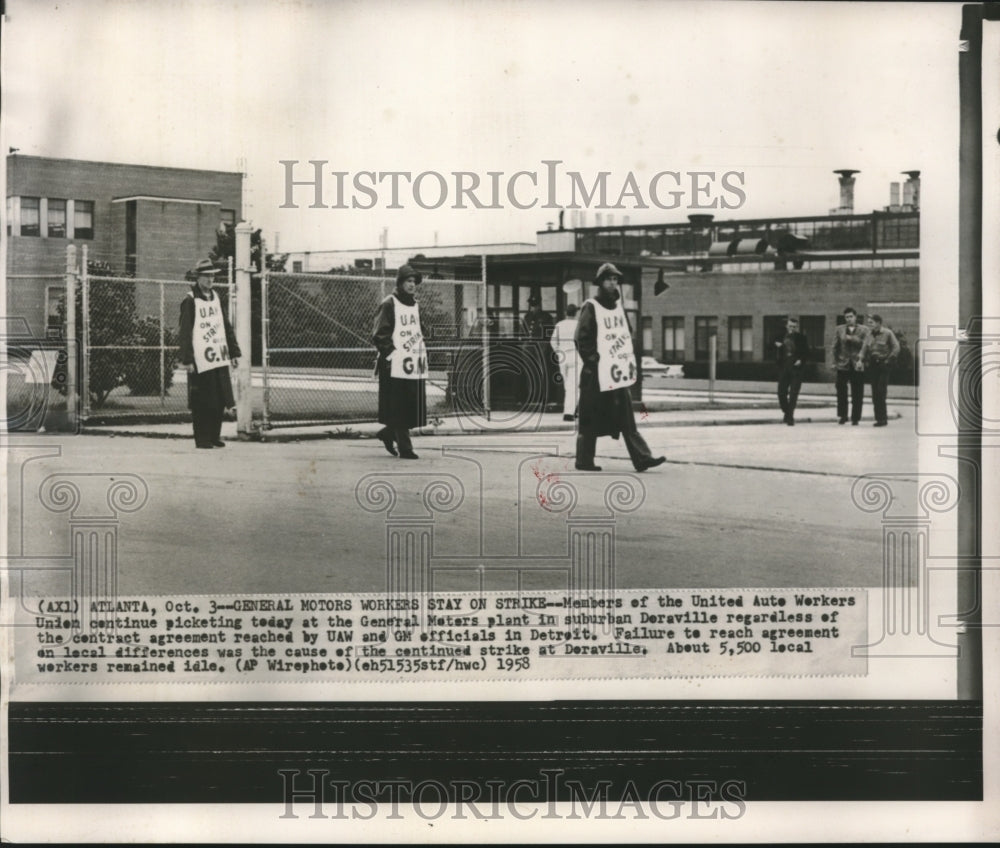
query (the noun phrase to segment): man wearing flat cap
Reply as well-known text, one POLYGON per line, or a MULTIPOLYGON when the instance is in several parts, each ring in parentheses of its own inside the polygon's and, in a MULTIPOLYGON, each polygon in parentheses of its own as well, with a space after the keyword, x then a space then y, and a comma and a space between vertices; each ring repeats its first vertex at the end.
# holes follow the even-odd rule
POLYGON ((372 340, 378 352, 376 366, 379 382, 378 421, 385 426, 376 435, 391 455, 413 460, 419 457, 413 450, 409 428, 426 426, 426 394, 425 385, 428 373, 427 353, 415 294, 417 286, 422 282, 422 275, 407 264, 398 269, 395 290, 381 303, 376 315, 372 340))
POLYGON ((596 439, 600 436, 623 437, 633 466, 640 472, 664 463, 665 457, 653 457, 647 444, 637 430, 629 388, 637 380, 637 366, 630 326, 622 304, 618 286, 623 274, 610 262, 599 267, 595 279, 596 295, 584 303, 580 311, 576 340, 581 362, 578 430, 575 466, 580 471, 601 471, 595 464, 596 439))
POLYGON ((226 315, 221 300, 212 287, 219 271, 209 259, 202 259, 194 270, 198 280, 182 301, 180 309, 179 360, 187 372, 188 400, 191 412, 196 447, 201 449, 222 448, 226 445, 221 439, 221 428, 225 411, 235 406, 229 368, 236 367, 241 354, 235 335, 226 315))

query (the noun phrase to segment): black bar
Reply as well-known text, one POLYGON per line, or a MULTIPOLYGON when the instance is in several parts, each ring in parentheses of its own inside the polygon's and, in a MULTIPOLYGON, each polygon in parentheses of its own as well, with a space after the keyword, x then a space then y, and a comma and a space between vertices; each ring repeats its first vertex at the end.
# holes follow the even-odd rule
POLYGON ((576 779, 586 788, 608 779, 610 798, 621 798, 629 783, 642 798, 661 780, 738 785, 745 801, 812 800, 982 800, 982 705, 974 702, 606 702, 344 703, 11 703, 9 713, 9 770, 11 803, 274 803, 278 810, 284 802, 284 769, 308 781, 308 769, 327 770, 327 780, 384 780, 487 781, 545 780, 543 770, 559 770, 560 786, 549 793, 567 801, 565 783, 576 779))
POLYGON ((982 408, 973 388, 982 380, 982 340, 981 320, 983 316, 982 283, 982 152, 983 140, 982 97, 982 54, 983 4, 964 5, 960 38, 966 47, 959 55, 960 123, 959 222, 959 257, 958 280, 960 321, 969 331, 966 339, 960 342, 957 398, 953 397, 961 424, 957 449, 959 487, 971 496, 960 505, 957 522, 957 554, 962 558, 963 569, 958 572, 958 613, 965 626, 958 631, 957 693, 959 698, 982 699, 982 646, 981 539, 983 518, 981 509, 982 463, 982 408))

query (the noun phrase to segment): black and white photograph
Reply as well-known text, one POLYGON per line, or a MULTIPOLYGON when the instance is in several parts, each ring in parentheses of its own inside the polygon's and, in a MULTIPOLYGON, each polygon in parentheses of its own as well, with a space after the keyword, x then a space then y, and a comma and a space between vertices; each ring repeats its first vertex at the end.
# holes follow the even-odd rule
POLYGON ((842 841, 995 839, 996 619, 995 446, 1000 206, 1000 25, 992 3, 564 2, 159 2, 4 3, 0 145, 4 152, 2 416, 3 834, 10 841, 664 841, 802 841, 817 828, 842 841))

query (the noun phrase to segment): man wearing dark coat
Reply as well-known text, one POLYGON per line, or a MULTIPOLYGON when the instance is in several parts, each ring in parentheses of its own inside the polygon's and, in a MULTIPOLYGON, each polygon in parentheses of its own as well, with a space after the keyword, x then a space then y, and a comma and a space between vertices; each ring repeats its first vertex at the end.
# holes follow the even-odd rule
POLYGON ((209 259, 203 259, 196 265, 197 282, 183 299, 180 309, 179 360, 187 372, 188 404, 191 411, 196 447, 201 449, 222 448, 226 445, 221 439, 221 428, 225 411, 235 406, 229 368, 237 366, 241 353, 234 333, 219 297, 213 290, 215 275, 220 273, 209 259))
POLYGON ((372 341, 379 352, 376 366, 379 382, 378 421, 384 425, 377 435, 390 454, 399 456, 404 459, 416 459, 408 429, 426 426, 426 380, 428 372, 426 348, 415 295, 416 288, 422 281, 422 275, 407 264, 398 269, 396 288, 380 305, 376 315, 372 341))
POLYGON ((777 388, 779 404, 784 416, 784 423, 794 427, 794 415, 803 379, 804 364, 808 361, 809 353, 808 338, 799 329, 799 321, 795 318, 789 316, 786 320, 786 334, 782 339, 775 342, 779 374, 777 388))
POLYGON ((623 275, 612 263, 604 263, 598 270, 595 281, 598 290, 595 296, 584 303, 580 311, 576 342, 581 362, 579 405, 579 429, 577 439, 575 468, 586 471, 601 471, 594 463, 596 440, 599 436, 623 437, 635 470, 642 471, 665 463, 665 456, 653 457, 647 444, 637 430, 629 387, 636 382, 637 370, 630 326, 621 301, 618 283, 623 275))

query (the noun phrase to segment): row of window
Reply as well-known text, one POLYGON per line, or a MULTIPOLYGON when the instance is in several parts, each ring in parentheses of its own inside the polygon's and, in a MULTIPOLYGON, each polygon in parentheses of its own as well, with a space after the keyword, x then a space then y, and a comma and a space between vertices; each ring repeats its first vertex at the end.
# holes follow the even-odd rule
MULTIPOLYGON (((59 198, 47 198, 44 231, 47 237, 54 238, 94 239, 94 201, 73 200, 72 231, 68 227, 68 200, 59 198)), ((41 237, 43 233, 42 220, 42 198, 21 196, 19 207, 19 235, 30 237, 41 237)), ((14 218, 14 197, 7 197, 6 205, 7 234, 11 236, 11 225, 14 218)), ((220 209, 220 222, 230 226, 235 225, 235 209, 220 209)))
MULTIPOLYGON (((46 205, 45 231, 48 237, 67 238, 69 233, 68 204, 67 199, 49 198, 46 205)), ((42 203, 40 197, 20 197, 20 235, 38 237, 42 235, 42 203)), ((72 239, 93 239, 94 201, 73 200, 72 239)), ((11 235, 11 223, 13 219, 13 197, 7 197, 7 234, 11 235)))
MULTIPOLYGON (((728 333, 728 349, 725 356, 731 361, 750 361, 753 357, 753 316, 730 316, 727 321, 728 333)), ((662 346, 662 362, 683 362, 685 358, 685 318, 681 316, 664 316, 661 320, 662 346)), ((710 338, 718 336, 718 316, 694 316, 694 360, 708 360, 710 353, 710 338)), ((812 350, 819 353, 824 349, 825 315, 802 315, 799 319, 799 329, 806 337, 812 350)), ((764 347, 765 355, 761 358, 768 359, 766 352, 774 350, 774 344, 784 336, 786 329, 786 315, 763 316, 764 347)), ((644 355, 654 355, 653 319, 650 315, 642 318, 642 347, 644 355)))

